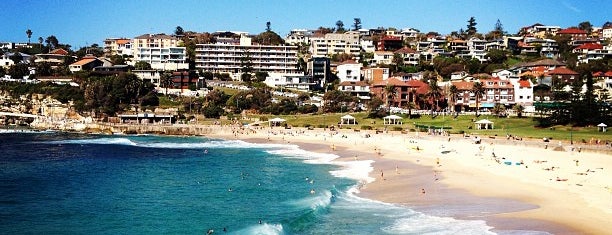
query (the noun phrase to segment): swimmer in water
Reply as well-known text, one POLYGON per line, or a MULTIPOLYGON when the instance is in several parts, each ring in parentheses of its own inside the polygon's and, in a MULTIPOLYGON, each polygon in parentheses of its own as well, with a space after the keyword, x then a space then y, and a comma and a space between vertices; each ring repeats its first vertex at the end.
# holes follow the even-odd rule
POLYGON ((315 192, 314 188, 313 190, 312 188, 310 191, 311 194, 314 194, 315 192))
POLYGON ((228 191, 231 192, 232 192, 232 188, 229 188, 228 191))
POLYGON ((207 154, 208 152, 207 148, 206 150, 205 148, 204 153, 207 154))

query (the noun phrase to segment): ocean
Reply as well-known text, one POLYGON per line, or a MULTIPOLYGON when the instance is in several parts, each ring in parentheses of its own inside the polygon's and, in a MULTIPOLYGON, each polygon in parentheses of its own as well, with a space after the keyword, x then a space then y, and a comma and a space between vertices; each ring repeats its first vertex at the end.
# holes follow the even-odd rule
POLYGON ((339 156, 305 151, 294 145, 255 144, 234 140, 211 139, 202 137, 134 136, 119 136, 4 131, 0 135, 0 233, 5 234, 270 234, 494 234, 491 227, 481 220, 463 220, 425 214, 407 207, 370 200, 356 195, 361 184, 374 180, 367 175, 372 169, 370 161, 333 162, 339 156))

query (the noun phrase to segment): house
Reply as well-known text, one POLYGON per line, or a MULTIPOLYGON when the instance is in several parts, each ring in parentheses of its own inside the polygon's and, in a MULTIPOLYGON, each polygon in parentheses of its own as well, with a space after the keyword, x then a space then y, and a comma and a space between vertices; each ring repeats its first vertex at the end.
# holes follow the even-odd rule
POLYGON ((365 81, 374 82, 379 82, 385 80, 389 78, 389 68, 366 68, 362 70, 363 76, 365 81))
POLYGON ((348 60, 350 61, 346 61, 341 64, 337 66, 337 75, 341 83, 347 81, 352 82, 361 81, 361 69, 362 65, 352 60, 348 60))
POLYGON ((375 51, 374 54, 372 61, 373 66, 374 65, 389 64, 393 64, 393 61, 394 53, 390 51, 375 51))
POLYGON ((370 89, 373 95, 378 97, 387 103, 389 107, 406 107, 410 103, 415 103, 418 108, 422 106, 424 101, 420 101, 418 98, 419 95, 423 95, 427 93, 429 89, 428 84, 423 82, 419 80, 412 80, 405 82, 400 80, 396 77, 390 77, 392 78, 375 83, 371 85, 370 89), (387 96, 385 89, 394 88, 393 96, 387 96))
POLYGON ((162 87, 161 80, 161 75, 164 71, 156 70, 132 70, 131 72, 135 74, 138 78, 145 82, 149 82, 153 84, 156 87, 162 87))
POLYGON ((99 66, 94 68, 92 74, 105 75, 119 74, 128 72, 132 67, 128 65, 112 65, 110 66, 99 66))
POLYGON ((329 33, 324 35, 316 35, 311 38, 311 45, 309 49, 313 56, 317 57, 320 56, 326 56, 336 54, 349 54, 357 56, 361 53, 360 39, 360 35, 353 33, 346 33, 342 34, 338 33, 329 33))
POLYGON ((469 74, 465 71, 455 71, 457 72, 452 72, 451 75, 450 79, 451 81, 456 80, 464 80, 469 74))
POLYGON ((131 56, 133 55, 132 48, 132 40, 128 38, 108 38, 104 40, 104 50, 105 56, 109 57, 113 55, 122 55, 131 56))
POLYGON ((603 49, 603 45, 602 45, 598 43, 585 43, 573 49, 572 52, 578 54, 586 54, 591 51, 599 50, 603 49))
MULTIPOLYGON (((5 67, 3 68, 7 69, 14 64, 13 58, 12 60, 11 58, 16 54, 14 53, 5 53, 0 56, 0 67, 5 67)), ((29 64, 31 56, 27 54, 18 52, 15 53, 18 53, 21 58, 21 59, 20 63, 24 63, 29 64)))
POLYGON ((94 70, 94 68, 101 66, 111 66, 112 64, 106 59, 99 59, 90 55, 86 56, 80 60, 73 63, 69 65, 69 69, 71 72, 86 71, 90 71, 94 70))
POLYGON ((398 54, 402 59, 404 65, 413 65, 415 66, 419 64, 420 57, 420 53, 417 51, 409 47, 404 47, 395 51, 394 50, 394 54, 398 54))
POLYGON ((511 82, 514 87, 514 93, 515 103, 518 104, 522 105, 524 107, 532 106, 533 105, 534 97, 533 90, 534 84, 528 79, 512 79, 511 82))
POLYGON ((69 56, 70 58, 69 52, 61 48, 60 48, 52 50, 48 53, 44 54, 36 54, 35 57, 35 63, 47 63, 51 65, 52 67, 56 67, 62 64, 69 56))
POLYGON ((483 79, 479 80, 483 85, 485 89, 482 99, 480 99, 480 107, 489 108, 493 108, 495 104, 501 104, 507 107, 509 107, 515 103, 514 91, 514 87, 509 80, 503 80, 497 77, 493 77, 489 79, 483 79))
POLYGON ((514 76, 514 72, 513 74, 511 71, 503 69, 495 69, 497 70, 493 70, 491 75, 494 77, 498 77, 502 79, 507 79, 512 76, 514 76))
POLYGON ((387 35, 383 37, 378 41, 376 50, 381 51, 394 51, 399 49, 403 47, 403 42, 401 38, 400 37, 392 36, 387 35))
POLYGON ((548 76, 552 78, 552 77, 556 76, 562 81, 566 83, 573 83, 578 77, 579 73, 576 72, 569 69, 565 67, 558 67, 548 72, 548 76))
POLYGON ((571 40, 579 40, 586 39, 587 37, 587 32, 584 30, 574 27, 570 27, 570 28, 559 30, 556 35, 566 35, 570 36, 571 40))
POLYGON ((318 81, 313 76, 309 75, 283 75, 281 76, 277 75, 272 76, 268 76, 264 82, 267 85, 271 87, 278 87, 297 90, 302 91, 311 91, 320 88, 318 81))
POLYGON ((370 85, 367 83, 363 81, 343 81, 345 82, 340 82, 338 86, 338 90, 349 93, 353 96, 357 97, 361 100, 370 100, 370 85))
POLYGON ((199 80, 198 76, 194 73, 187 71, 175 71, 173 72, 172 73, 172 79, 173 87, 176 88, 181 89, 181 94, 183 89, 189 89, 190 86, 198 86, 199 80))
POLYGON ((474 83, 470 81, 451 81, 451 86, 455 86, 458 92, 454 98, 453 103, 454 101, 454 108, 451 109, 454 111, 458 111, 465 110, 469 107, 475 107, 475 97, 472 91, 473 85, 474 83))

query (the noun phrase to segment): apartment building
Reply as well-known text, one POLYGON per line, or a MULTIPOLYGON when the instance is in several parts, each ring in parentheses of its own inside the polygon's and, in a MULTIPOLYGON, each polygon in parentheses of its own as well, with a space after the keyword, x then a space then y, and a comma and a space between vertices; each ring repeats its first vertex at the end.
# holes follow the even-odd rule
POLYGON ((215 73, 228 73, 235 79, 239 79, 244 64, 248 62, 251 66, 254 72, 267 72, 269 76, 300 75, 305 75, 298 68, 297 46, 273 45, 256 45, 252 44, 251 39, 243 35, 239 40, 221 42, 206 44, 196 44, 196 68, 215 73))
POLYGON ((351 54, 356 56, 360 54, 361 49, 360 40, 360 35, 357 33, 348 32, 343 34, 333 33, 328 33, 323 36, 315 37, 311 38, 311 42, 310 51, 313 56, 326 56, 334 54, 351 54))
POLYGON ((134 57, 133 62, 144 61, 150 64, 152 69, 163 70, 170 70, 175 71, 177 70, 188 69, 187 56, 185 47, 178 46, 180 41, 177 37, 163 34, 145 34, 134 38, 132 44, 132 48, 134 57))
POLYGON ((104 40, 104 50, 105 56, 120 55, 127 55, 131 56, 133 55, 132 48, 132 40, 128 38, 108 38, 104 40))

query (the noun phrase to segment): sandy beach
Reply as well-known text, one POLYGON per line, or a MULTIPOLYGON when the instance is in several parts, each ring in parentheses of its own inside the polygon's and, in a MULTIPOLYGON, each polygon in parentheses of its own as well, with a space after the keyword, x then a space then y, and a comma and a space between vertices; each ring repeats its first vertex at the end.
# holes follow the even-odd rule
POLYGON ((536 141, 526 142, 512 139, 503 141, 482 138, 482 144, 475 144, 470 137, 458 136, 433 136, 426 133, 391 133, 377 134, 373 131, 342 130, 338 131, 259 127, 242 128, 226 126, 213 126, 207 136, 228 139, 238 139, 250 142, 267 142, 295 144, 304 149, 317 152, 334 153, 341 157, 336 161, 374 160, 373 169, 369 174, 375 180, 363 186, 360 196, 385 202, 401 204, 425 213, 442 216, 451 216, 456 218, 485 220, 489 225, 502 230, 527 230, 544 231, 555 234, 607 234, 612 228, 612 172, 612 158, 605 152, 578 151, 577 147, 571 148, 568 143, 541 143, 536 141))

